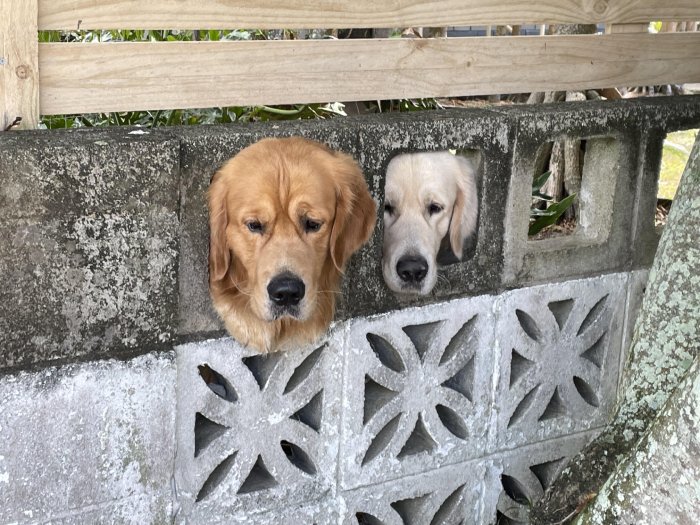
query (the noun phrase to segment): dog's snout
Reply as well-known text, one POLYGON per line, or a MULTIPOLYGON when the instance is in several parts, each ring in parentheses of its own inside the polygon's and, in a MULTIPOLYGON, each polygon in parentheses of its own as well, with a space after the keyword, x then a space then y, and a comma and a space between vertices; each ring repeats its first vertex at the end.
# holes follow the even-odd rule
POLYGON ((290 273, 284 273, 277 276, 271 280, 267 287, 268 294, 271 301, 278 306, 297 306, 305 294, 305 285, 302 280, 290 273))
POLYGON ((425 277, 428 271, 428 263, 424 257, 412 255, 408 255, 400 258, 397 263, 396 269, 399 276, 405 283, 420 283, 425 277))

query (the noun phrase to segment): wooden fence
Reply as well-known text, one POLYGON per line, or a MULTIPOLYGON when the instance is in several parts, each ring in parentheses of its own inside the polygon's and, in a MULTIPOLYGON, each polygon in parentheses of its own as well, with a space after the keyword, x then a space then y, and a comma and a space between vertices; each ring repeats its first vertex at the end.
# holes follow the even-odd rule
POLYGON ((700 20, 700 0, 540 0, 534 4, 526 0, 398 0, 383 2, 369 0, 0 0, 0 131, 21 116, 23 128, 36 127, 40 114, 57 114, 224 106, 476 95, 691 82, 700 82, 700 32, 648 34, 645 29, 649 21, 700 20), (38 43, 38 30, 157 29, 269 29, 429 27, 520 24, 607 24, 606 35, 596 35, 330 40, 185 42, 38 43))

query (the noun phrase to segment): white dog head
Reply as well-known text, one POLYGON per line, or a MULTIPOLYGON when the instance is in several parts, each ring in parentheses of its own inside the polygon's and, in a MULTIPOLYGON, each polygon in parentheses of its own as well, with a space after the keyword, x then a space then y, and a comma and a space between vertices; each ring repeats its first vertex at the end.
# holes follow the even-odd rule
POLYGON ((478 205, 475 176, 478 160, 444 152, 435 152, 400 154, 392 159, 387 168, 385 192, 383 253, 382 268, 385 282, 394 292, 428 294, 435 285, 437 278, 437 256, 443 238, 449 233, 449 240, 452 251, 461 260, 464 240, 475 231, 478 212, 478 205))

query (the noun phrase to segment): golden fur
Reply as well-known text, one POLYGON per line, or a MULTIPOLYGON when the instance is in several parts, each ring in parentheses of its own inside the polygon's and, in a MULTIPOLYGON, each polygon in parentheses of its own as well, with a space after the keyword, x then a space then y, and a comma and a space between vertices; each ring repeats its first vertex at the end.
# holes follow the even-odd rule
POLYGON ((301 344, 313 341, 323 333, 333 318, 335 302, 343 269, 350 256, 370 238, 376 219, 376 209, 359 166, 350 156, 333 151, 318 143, 298 137, 264 139, 244 149, 222 167, 214 176, 208 194, 210 223, 209 284, 214 306, 232 336, 244 344, 265 352, 283 349, 291 343, 301 344), (282 274, 292 275, 302 281, 305 287, 304 297, 294 311, 280 313, 268 293, 271 281, 282 274))

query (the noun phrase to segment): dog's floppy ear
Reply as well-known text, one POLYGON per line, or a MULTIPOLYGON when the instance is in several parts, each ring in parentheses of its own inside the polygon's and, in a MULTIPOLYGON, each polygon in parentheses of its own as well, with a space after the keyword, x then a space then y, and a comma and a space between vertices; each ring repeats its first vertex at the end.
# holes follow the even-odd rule
POLYGON ((457 179, 457 193, 451 219, 449 235, 451 248, 458 259, 462 259, 464 240, 475 232, 478 214, 478 202, 476 186, 476 166, 473 159, 456 155, 455 159, 458 167, 457 179))
POLYGON ((209 255, 209 276, 210 282, 216 282, 224 279, 229 269, 231 262, 231 255, 226 240, 226 229, 228 221, 226 205, 226 190, 221 182, 222 172, 218 171, 213 178, 208 193, 209 216, 210 232, 209 255))
POLYGON ((364 177, 361 170, 357 164, 349 155, 334 152, 335 161, 334 176, 336 183, 336 194, 337 198, 336 213, 330 237, 330 255, 337 270, 342 271, 350 256, 369 240, 374 228, 376 220, 376 205, 370 194, 364 177))

